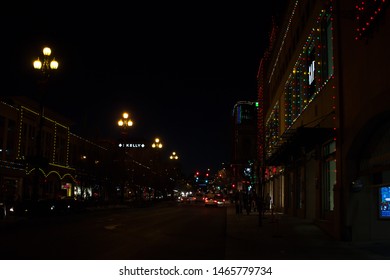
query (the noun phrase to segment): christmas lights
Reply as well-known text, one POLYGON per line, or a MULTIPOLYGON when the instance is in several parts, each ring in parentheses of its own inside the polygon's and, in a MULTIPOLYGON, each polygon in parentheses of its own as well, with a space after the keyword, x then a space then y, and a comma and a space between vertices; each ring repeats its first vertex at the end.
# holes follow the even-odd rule
POLYGON ((378 22, 378 19, 388 5, 388 1, 384 0, 366 0, 362 1, 359 1, 355 6, 356 17, 355 15, 356 23, 355 34, 355 40, 359 40, 363 38, 367 38, 372 31, 374 27, 378 22))
MULTIPOLYGON (((282 118, 279 119, 280 109, 279 101, 276 102, 265 124, 265 147, 268 155, 272 154, 273 149, 279 145, 282 139, 279 135, 283 135, 287 131, 295 124, 297 120, 319 94, 323 92, 326 93, 324 89, 334 77, 333 35, 333 13, 332 0, 326 8, 322 9, 317 18, 315 25, 308 35, 300 53, 284 85, 284 94, 282 97, 283 111, 282 118), (284 131, 280 131, 281 126, 284 127, 284 131), (282 120, 285 123, 281 125, 282 120)), ((274 71, 286 37, 289 30, 298 1, 296 1, 285 32, 283 38, 277 57, 273 66, 271 76, 269 81, 270 83, 274 71)), ((333 85, 331 96, 332 96, 333 110, 335 110, 335 88, 333 85)))

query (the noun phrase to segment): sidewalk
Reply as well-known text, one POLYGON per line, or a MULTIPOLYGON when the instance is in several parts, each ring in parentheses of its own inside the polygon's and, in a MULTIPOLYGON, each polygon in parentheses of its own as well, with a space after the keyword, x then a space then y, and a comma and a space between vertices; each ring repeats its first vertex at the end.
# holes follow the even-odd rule
POLYGON ((340 241, 334 239, 323 231, 311 221, 295 217, 290 217, 281 213, 277 213, 273 216, 268 212, 262 219, 261 227, 259 221, 259 214, 253 212, 248 215, 244 213, 236 215, 234 205, 227 205, 227 226, 226 249, 225 255, 227 259, 301 260, 390 260, 390 242, 382 242, 356 243, 340 241))

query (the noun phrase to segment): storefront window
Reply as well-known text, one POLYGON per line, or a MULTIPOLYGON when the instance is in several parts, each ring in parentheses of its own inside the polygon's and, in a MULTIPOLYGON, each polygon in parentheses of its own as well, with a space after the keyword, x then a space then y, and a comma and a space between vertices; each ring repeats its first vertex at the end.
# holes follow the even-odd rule
POLYGON ((336 149, 335 140, 323 146, 323 152, 322 185, 322 207, 323 211, 334 211, 334 187, 336 183, 336 162, 335 155, 336 149))

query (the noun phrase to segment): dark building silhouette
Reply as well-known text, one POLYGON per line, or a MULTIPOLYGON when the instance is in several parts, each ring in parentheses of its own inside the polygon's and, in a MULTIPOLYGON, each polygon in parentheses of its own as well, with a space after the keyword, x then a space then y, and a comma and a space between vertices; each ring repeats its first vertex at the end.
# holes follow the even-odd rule
POLYGON ((232 114, 232 133, 233 131, 232 141, 231 172, 233 184, 239 189, 248 190, 248 188, 255 188, 255 171, 254 173, 257 150, 257 102, 247 101, 238 101, 234 106, 232 114))

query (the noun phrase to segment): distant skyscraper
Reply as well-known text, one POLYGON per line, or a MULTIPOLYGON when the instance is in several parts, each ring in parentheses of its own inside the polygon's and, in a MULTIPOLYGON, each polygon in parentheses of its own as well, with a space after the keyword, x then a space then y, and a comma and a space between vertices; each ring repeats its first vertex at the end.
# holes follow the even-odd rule
POLYGON ((248 187, 247 183, 248 179, 253 172, 251 164, 255 161, 257 148, 256 149, 257 137, 257 103, 250 101, 238 101, 234 106, 232 114, 232 155, 232 159, 231 164, 234 180, 240 188, 240 186, 248 187))
POLYGON ((240 101, 235 104, 233 111, 233 153, 232 158, 234 162, 244 162, 248 160, 254 159, 256 156, 256 142, 257 120, 257 111, 256 102, 246 101, 240 101))

